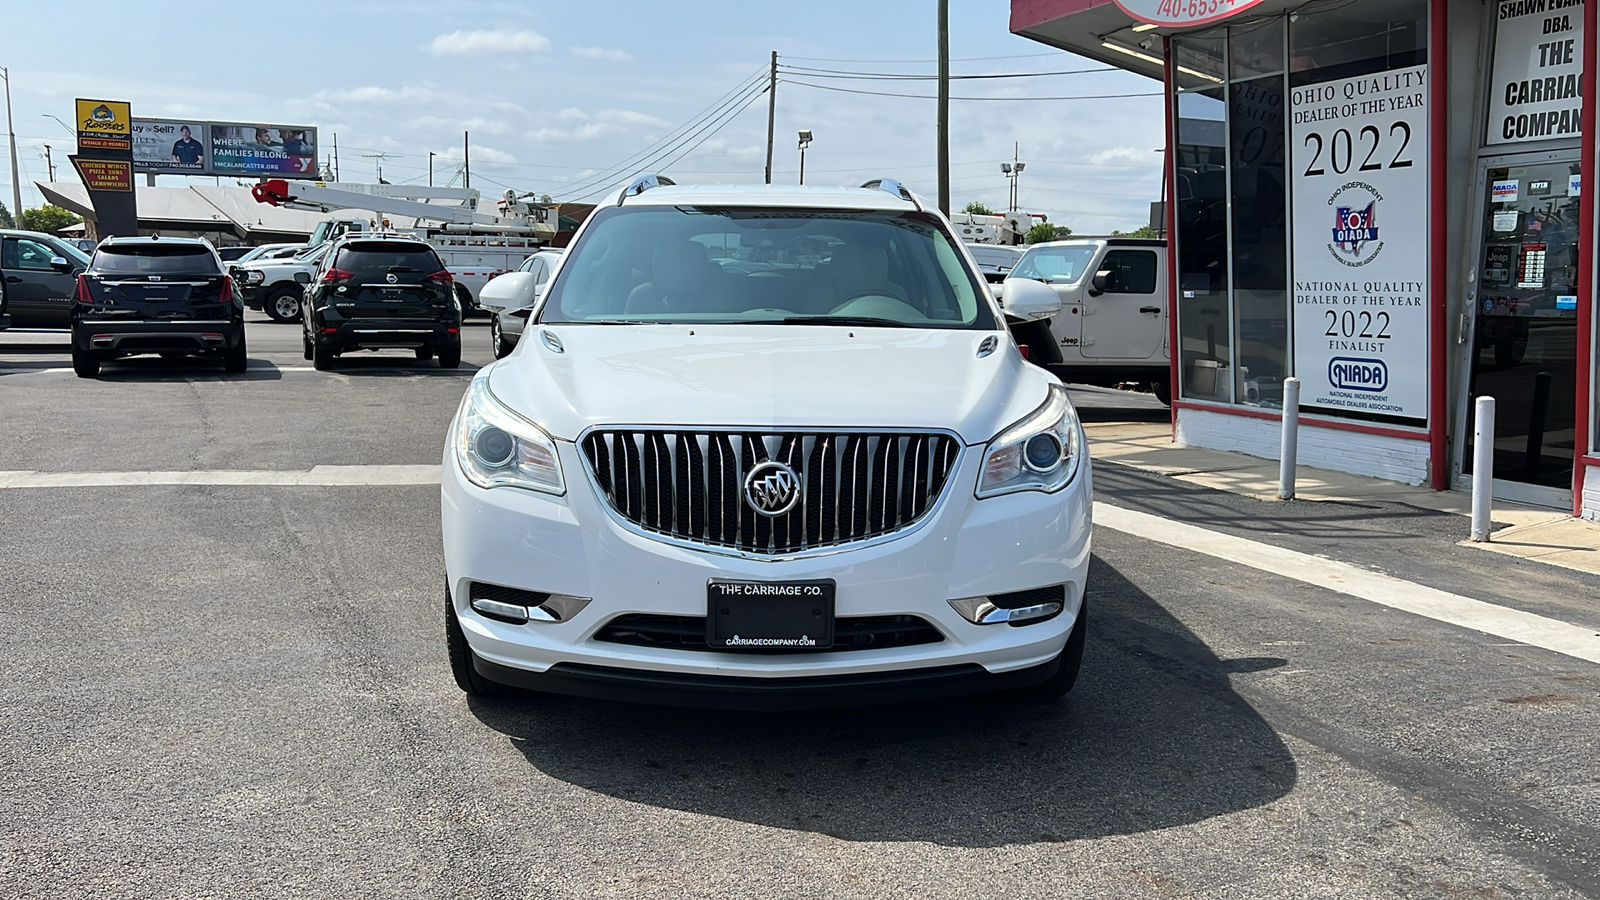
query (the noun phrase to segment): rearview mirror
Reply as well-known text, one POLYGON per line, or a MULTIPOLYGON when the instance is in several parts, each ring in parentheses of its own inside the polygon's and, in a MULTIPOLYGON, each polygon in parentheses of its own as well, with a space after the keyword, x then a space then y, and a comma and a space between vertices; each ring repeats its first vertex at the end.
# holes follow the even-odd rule
POLYGON ((1105 293, 1109 290, 1110 281, 1113 274, 1111 270, 1102 269, 1096 272, 1091 281, 1091 287, 1088 293, 1092 296, 1098 296, 1105 293))
POLYGON ((1008 317, 1024 321, 1047 319, 1059 313, 1061 309, 1061 298, 1051 286, 1031 279, 1021 278, 1009 278, 1004 283, 1004 308, 1008 317))
POLYGON ((294 273, 294 279, 298 284, 306 285, 311 282, 311 278, 310 274, 302 271, 294 273))

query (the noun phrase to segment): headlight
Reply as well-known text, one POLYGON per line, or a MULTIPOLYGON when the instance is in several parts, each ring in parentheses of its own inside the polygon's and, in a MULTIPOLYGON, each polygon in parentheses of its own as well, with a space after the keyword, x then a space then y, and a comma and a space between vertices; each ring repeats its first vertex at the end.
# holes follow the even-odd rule
POLYGON ((248 284, 258 284, 264 280, 264 272, 257 270, 246 270, 244 281, 248 284))
POLYGON ((1050 492, 1059 490, 1072 481, 1080 464, 1079 428, 1064 386, 1053 384, 1043 405, 1004 431, 989 444, 976 494, 980 498, 1027 490, 1050 492))
POLYGON ((554 441, 538 426, 501 405, 490 392, 486 377, 473 380, 457 414, 453 441, 459 466, 470 481, 482 488, 512 486, 558 495, 565 494, 564 481, 554 441))

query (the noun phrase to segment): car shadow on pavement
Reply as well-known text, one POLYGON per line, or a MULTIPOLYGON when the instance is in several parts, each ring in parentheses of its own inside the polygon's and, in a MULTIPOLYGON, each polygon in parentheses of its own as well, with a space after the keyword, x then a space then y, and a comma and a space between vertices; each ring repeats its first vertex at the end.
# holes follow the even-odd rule
POLYGON ((267 360, 252 358, 246 371, 242 373, 227 373, 217 360, 192 357, 168 358, 137 356, 105 362, 95 380, 106 382, 215 381, 274 381, 283 379, 283 373, 276 364, 267 360))
POLYGON ((400 356, 370 355, 348 355, 339 357, 325 374, 418 377, 460 377, 470 379, 480 366, 463 360, 458 368, 450 369, 441 368, 435 360, 421 360, 400 356))
POLYGON ((1004 695, 857 709, 759 714, 649 707, 529 694, 471 704, 478 719, 510 738, 534 768, 563 782, 631 802, 856 841, 924 841, 946 846, 985 847, 1130 834, 1182 825, 1270 803, 1286 794, 1297 781, 1296 762, 1277 734, 1230 686, 1230 674, 1242 678, 1284 664, 1281 659, 1224 660, 1109 565, 1096 558, 1091 590, 1091 628, 1085 666, 1075 691, 1060 703, 1042 704, 1004 695))

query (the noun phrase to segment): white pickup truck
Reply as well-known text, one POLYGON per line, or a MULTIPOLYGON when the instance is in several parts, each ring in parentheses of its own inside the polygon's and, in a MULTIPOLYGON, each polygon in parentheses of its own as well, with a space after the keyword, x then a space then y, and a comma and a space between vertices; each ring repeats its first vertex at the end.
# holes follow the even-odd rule
POLYGON ((1170 364, 1167 244, 1165 240, 1114 237, 1055 241, 1031 245, 1006 280, 1026 279, 1049 284, 1061 298, 1062 309, 1051 318, 1027 321, 1011 319, 1011 329, 1019 344, 1026 347, 1030 360, 1053 371, 1062 381, 1108 386, 1126 382, 1146 383, 1163 403, 1170 403, 1170 364))

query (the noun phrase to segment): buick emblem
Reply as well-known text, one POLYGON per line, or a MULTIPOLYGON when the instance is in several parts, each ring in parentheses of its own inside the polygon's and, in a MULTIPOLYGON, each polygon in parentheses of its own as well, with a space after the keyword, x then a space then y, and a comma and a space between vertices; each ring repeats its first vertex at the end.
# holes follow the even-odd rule
POLYGON ((386 276, 386 281, 392 284, 397 282, 398 280, 397 276, 393 273, 388 273, 386 276))
POLYGON ((161 281, 161 275, 151 275, 147 276, 148 280, 152 282, 157 282, 161 281))
POLYGON ((747 503, 760 514, 771 517, 781 516, 794 508, 801 496, 800 479, 793 469, 779 462, 767 461, 759 464, 750 470, 744 482, 744 492, 747 503))

